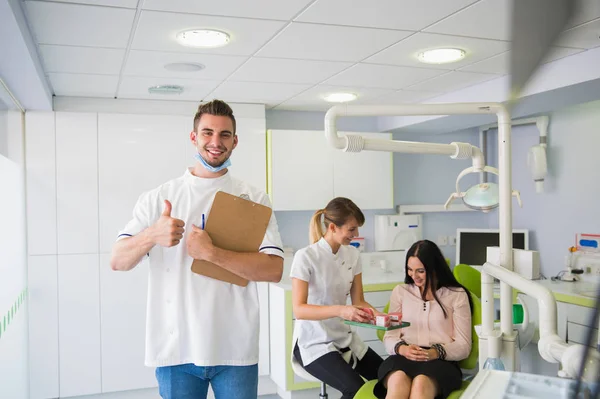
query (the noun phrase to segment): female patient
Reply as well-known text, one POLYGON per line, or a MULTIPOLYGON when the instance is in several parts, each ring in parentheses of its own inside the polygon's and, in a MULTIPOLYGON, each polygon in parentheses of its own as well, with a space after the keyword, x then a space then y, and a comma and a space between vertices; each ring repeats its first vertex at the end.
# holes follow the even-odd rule
POLYGON ((390 331, 385 334, 384 341, 386 349, 391 356, 387 358, 379 369, 378 376, 379 381, 374 389, 374 394, 379 398, 445 398, 453 391, 461 387, 462 374, 457 362, 467 357, 471 350, 471 321, 472 303, 467 291, 453 276, 439 248, 432 241, 425 240, 414 243, 406 255, 406 268, 405 285, 398 285, 393 291, 390 303, 390 311, 403 312, 403 320, 410 322, 411 326, 404 329, 390 331))
POLYGON ((358 228, 363 225, 365 219, 363 213, 351 200, 344 198, 335 198, 328 203, 325 209, 317 211, 312 218, 310 228, 310 239, 313 244, 296 252, 291 269, 293 304, 293 310, 296 318, 293 356, 311 375, 342 392, 342 399, 351 399, 364 383, 361 375, 368 380, 377 378, 377 371, 383 359, 371 349, 344 323, 343 319, 361 322, 369 322, 372 315, 360 308, 374 309, 364 300, 362 281, 362 269, 358 250, 349 245, 352 239, 358 235, 358 228), (354 306, 346 305, 349 295, 354 306))

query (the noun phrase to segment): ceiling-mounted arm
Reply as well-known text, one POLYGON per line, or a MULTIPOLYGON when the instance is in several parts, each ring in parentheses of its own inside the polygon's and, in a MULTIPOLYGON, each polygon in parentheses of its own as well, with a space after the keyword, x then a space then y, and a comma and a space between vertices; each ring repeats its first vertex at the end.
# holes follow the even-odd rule
POLYGON ((485 165, 483 154, 479 148, 468 143, 457 143, 443 144, 388 140, 364 138, 363 136, 350 134, 343 137, 338 136, 336 122, 338 117, 353 116, 413 115, 477 114, 496 114, 505 112, 501 104, 487 103, 459 103, 457 104, 410 104, 394 106, 362 106, 340 105, 330 108, 325 115, 325 132, 328 142, 335 148, 348 152, 359 152, 364 150, 385 151, 408 153, 447 155, 455 159, 472 159, 474 168, 481 171, 485 165))

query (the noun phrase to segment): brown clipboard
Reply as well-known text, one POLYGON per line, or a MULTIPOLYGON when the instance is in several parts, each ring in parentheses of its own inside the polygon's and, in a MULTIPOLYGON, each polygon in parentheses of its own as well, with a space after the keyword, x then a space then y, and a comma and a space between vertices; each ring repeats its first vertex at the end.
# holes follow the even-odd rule
MULTIPOLYGON (((216 194, 206 220, 204 228, 211 238, 214 245, 219 248, 236 252, 258 252, 266 232, 272 212, 271 208, 231 194, 220 191, 216 194)), ((194 260, 191 267, 192 272, 215 279, 244 287, 248 285, 248 280, 219 266, 207 261, 194 260)))

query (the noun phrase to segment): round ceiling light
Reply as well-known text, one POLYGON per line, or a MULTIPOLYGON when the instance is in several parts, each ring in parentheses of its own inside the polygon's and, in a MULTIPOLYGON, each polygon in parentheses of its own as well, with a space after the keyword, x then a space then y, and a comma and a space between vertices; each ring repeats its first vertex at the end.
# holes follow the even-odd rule
POLYGON ((332 93, 325 96, 324 99, 329 102, 335 102, 340 103, 349 102, 357 99, 357 95, 353 93, 342 92, 340 93, 332 93))
POLYGON ((148 92, 151 94, 181 94, 184 90, 183 86, 175 85, 158 85, 156 86, 152 86, 148 88, 148 92))
POLYGON ((438 48, 424 51, 419 53, 417 57, 420 61, 424 63, 435 64, 442 64, 454 62, 458 61, 464 58, 466 54, 465 50, 454 48, 438 48))
POLYGON ((196 72, 201 70, 205 68, 205 66, 201 64, 191 63, 172 63, 164 65, 164 68, 169 71, 178 72, 196 72))
POLYGON ((221 47, 227 44, 230 40, 229 34, 221 31, 209 29, 195 29, 178 33, 176 37, 180 44, 191 47, 208 48, 212 48, 221 47))

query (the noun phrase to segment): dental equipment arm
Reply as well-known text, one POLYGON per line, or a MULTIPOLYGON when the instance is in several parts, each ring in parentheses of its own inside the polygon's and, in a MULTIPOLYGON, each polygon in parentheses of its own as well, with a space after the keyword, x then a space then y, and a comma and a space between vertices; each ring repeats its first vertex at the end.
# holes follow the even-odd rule
MULTIPOLYGON (((499 198, 500 264, 512 271, 512 213, 511 156, 510 137, 511 121, 510 114, 502 103, 456 103, 454 104, 406 104, 394 106, 340 105, 330 108, 325 115, 325 135, 327 140, 334 148, 348 152, 359 152, 363 150, 446 155, 462 159, 473 157, 473 167, 482 170, 485 165, 482 152, 470 144, 441 144, 368 139, 356 135, 338 136, 336 124, 337 117, 354 116, 377 116, 475 114, 496 115, 498 122, 499 198)), ((493 290, 493 278, 482 271, 482 328, 484 337, 492 334, 494 322, 493 309, 494 305, 493 290)), ((501 329, 503 334, 512 334, 512 289, 505 283, 501 283, 501 329)))
MULTIPOLYGON (((586 353, 586 347, 578 344, 568 344, 557 335, 557 312, 556 301, 551 291, 543 286, 521 276, 500 266, 487 262, 483 266, 483 271, 527 295, 536 299, 539 307, 539 328, 540 338, 538 344, 538 350, 543 359, 552 363, 561 363, 563 368, 560 373, 562 377, 577 378, 580 372, 580 368, 586 353)), ((590 367, 586 371, 587 375, 582 375, 583 380, 592 381, 597 377, 595 370, 598 364, 598 355, 590 360, 590 367)))
POLYGON ((456 104, 409 104, 397 106, 358 106, 340 105, 330 108, 325 116, 325 133, 327 140, 334 148, 348 152, 359 152, 364 150, 385 151, 408 153, 447 155, 455 159, 465 159, 472 158, 474 169, 481 171, 485 167, 485 163, 482 152, 479 148, 468 143, 458 143, 444 144, 372 139, 366 139, 362 136, 350 134, 341 138, 337 133, 336 123, 337 117, 352 116, 410 115, 479 114, 491 114, 498 113, 499 123, 505 120, 510 124, 510 117, 501 104, 489 103, 458 103, 456 104))

